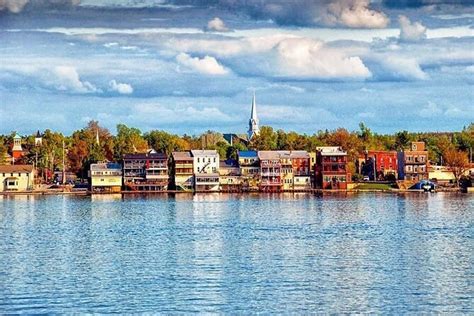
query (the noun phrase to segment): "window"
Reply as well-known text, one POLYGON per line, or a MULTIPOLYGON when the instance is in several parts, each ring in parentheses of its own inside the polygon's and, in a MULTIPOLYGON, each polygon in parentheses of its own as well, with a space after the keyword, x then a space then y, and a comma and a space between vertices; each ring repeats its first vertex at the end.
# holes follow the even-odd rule
POLYGON ((198 164, 200 162, 200 158, 198 156, 197 160, 198 164))

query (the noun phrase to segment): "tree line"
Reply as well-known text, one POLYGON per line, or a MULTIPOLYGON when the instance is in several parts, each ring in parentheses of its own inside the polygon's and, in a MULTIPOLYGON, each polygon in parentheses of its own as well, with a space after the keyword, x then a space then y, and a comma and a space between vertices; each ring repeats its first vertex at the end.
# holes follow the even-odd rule
MULTIPOLYGON (((355 174, 355 161, 367 150, 400 150, 408 148, 412 141, 425 141, 429 154, 429 160, 434 163, 454 166, 467 164, 474 149, 474 122, 457 132, 430 132, 412 133, 404 130, 393 134, 379 134, 372 131, 364 123, 360 123, 358 130, 350 131, 344 128, 338 128, 334 130, 320 130, 311 135, 298 133, 293 131, 275 130, 269 126, 261 126, 259 135, 253 137, 249 143, 242 137, 235 137, 231 145, 224 138, 222 134, 210 130, 200 135, 177 135, 161 130, 152 130, 144 133, 137 128, 118 123, 114 136, 108 129, 101 126, 98 121, 90 121, 85 127, 74 132, 69 136, 47 129, 43 134, 42 146, 35 146, 35 136, 31 135, 23 138, 23 147, 27 153, 23 159, 23 163, 33 164, 38 156, 37 167, 41 169, 54 170, 62 169, 64 141, 66 169, 84 178, 90 165, 99 161, 118 161, 127 153, 146 152, 149 148, 170 155, 174 151, 180 151, 196 149, 216 149, 221 157, 236 159, 239 150, 298 150, 315 151, 320 146, 340 146, 348 153, 349 171, 355 174)), ((9 135, 0 135, 0 163, 4 162, 6 154, 13 141, 14 131, 9 135)))

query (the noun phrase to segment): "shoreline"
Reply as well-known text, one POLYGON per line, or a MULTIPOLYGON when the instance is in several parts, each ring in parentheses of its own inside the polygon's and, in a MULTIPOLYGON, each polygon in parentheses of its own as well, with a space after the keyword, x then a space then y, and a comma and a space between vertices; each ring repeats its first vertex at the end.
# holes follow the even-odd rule
POLYGON ((174 195, 176 194, 181 195, 188 194, 192 195, 213 194, 229 194, 256 195, 279 194, 286 194, 290 193, 297 194, 310 194, 317 195, 332 194, 355 193, 375 193, 398 194, 402 194, 406 193, 410 194, 417 193, 467 193, 459 188, 450 188, 433 191, 435 192, 426 192, 423 190, 408 190, 392 189, 388 190, 384 189, 361 189, 339 190, 316 189, 293 191, 270 192, 250 191, 241 191, 237 192, 227 191, 176 191, 172 190, 160 191, 131 191, 109 192, 74 191, 62 191, 58 190, 54 191, 12 191, 0 192, 0 195, 4 196, 27 195, 49 196, 58 195, 90 196, 95 195, 114 195, 118 194, 125 195, 174 195))

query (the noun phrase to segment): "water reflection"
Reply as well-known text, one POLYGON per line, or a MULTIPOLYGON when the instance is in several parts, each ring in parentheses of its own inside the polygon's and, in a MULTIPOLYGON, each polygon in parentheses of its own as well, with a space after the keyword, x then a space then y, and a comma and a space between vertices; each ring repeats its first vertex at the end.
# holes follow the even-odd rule
POLYGON ((466 195, 438 194, 407 195, 368 194, 319 196, 296 194, 238 195, 224 194, 194 195, 189 194, 163 195, 32 196, 0 197, 0 313, 87 312, 191 312, 195 311, 248 313, 258 311, 286 313, 332 312, 401 313, 415 312, 473 313, 473 221, 474 197, 466 195))

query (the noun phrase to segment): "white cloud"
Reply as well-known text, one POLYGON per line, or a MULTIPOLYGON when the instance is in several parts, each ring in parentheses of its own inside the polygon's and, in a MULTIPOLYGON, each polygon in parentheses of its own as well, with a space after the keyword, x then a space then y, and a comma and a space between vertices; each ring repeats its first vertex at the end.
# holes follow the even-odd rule
POLYGON ((384 13, 370 9, 370 0, 338 0, 328 4, 323 15, 323 20, 330 25, 342 25, 354 28, 385 28, 389 22, 389 18, 384 13))
POLYGON ((386 79, 409 80, 426 80, 430 78, 421 68, 419 64, 416 59, 407 57, 391 55, 386 55, 378 58, 378 62, 379 62, 382 69, 382 73, 381 77, 386 79))
POLYGON ((405 15, 399 15, 400 33, 400 40, 405 41, 418 41, 426 38, 427 28, 419 22, 411 22, 405 15))
POLYGON ((96 87, 89 82, 80 80, 80 76, 75 68, 71 66, 56 66, 53 70, 54 77, 51 83, 59 90, 70 90, 75 92, 84 93, 90 93, 99 91, 96 87))
POLYGON ((109 85, 110 91, 114 91, 119 93, 120 94, 129 94, 133 93, 133 87, 129 84, 123 83, 119 83, 115 80, 111 80, 109 83, 109 85))
POLYGON ((30 0, 0 0, 0 11, 5 10, 7 10, 14 13, 19 13, 28 2, 30 0))
POLYGON ((225 24, 221 18, 215 17, 214 19, 210 20, 207 24, 206 30, 208 31, 223 32, 228 32, 229 30, 229 29, 225 24))
POLYGON ((225 67, 218 63, 218 62, 215 58, 210 56, 206 56, 202 58, 196 57, 192 57, 185 53, 181 53, 176 56, 176 61, 181 65, 193 71, 196 71, 203 74, 216 75, 224 75, 230 73, 225 67))
POLYGON ((276 54, 277 68, 271 67, 270 71, 274 71, 277 76, 299 77, 318 78, 357 78, 361 79, 370 77, 371 73, 358 56, 348 56, 336 49, 327 47, 323 42, 305 38, 284 39, 274 47, 276 54))

